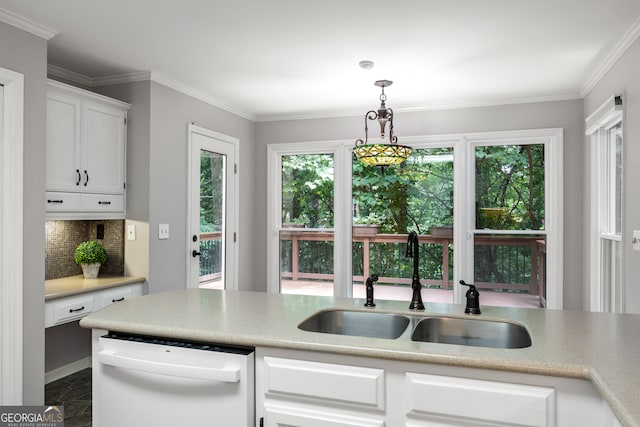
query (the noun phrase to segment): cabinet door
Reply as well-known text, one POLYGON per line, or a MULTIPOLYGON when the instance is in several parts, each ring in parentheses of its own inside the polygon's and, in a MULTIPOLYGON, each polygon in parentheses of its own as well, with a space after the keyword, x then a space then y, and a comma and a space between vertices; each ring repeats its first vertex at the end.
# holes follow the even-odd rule
POLYGON ((47 96, 46 167, 46 187, 48 191, 56 191, 77 192, 80 188, 80 153, 79 148, 81 132, 80 118, 81 114, 81 102, 76 98, 50 91, 47 96))
POLYGON ((86 102, 84 108, 84 142, 82 148, 82 191, 91 193, 124 194, 125 170, 125 113, 121 110, 86 102))

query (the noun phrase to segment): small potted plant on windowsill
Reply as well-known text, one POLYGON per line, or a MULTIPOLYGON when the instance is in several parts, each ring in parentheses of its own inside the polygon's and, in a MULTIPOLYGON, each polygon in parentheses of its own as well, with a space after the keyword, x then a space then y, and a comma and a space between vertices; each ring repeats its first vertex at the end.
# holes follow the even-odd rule
POLYGON ((100 267, 107 259, 107 254, 103 245, 95 240, 87 241, 79 244, 75 250, 74 257, 75 262, 82 267, 84 278, 89 279, 93 279, 97 277, 99 272, 100 267))

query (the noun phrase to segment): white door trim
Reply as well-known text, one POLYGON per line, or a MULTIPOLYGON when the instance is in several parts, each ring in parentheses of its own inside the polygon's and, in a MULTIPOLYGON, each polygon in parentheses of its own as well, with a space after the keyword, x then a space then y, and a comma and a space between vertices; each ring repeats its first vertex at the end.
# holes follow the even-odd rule
MULTIPOLYGON (((239 199, 238 195, 239 185, 239 139, 200 127, 189 123, 188 130, 188 159, 187 198, 187 238, 192 235, 193 222, 191 209, 193 200, 200 195, 194 193, 195 189, 191 186, 191 174, 194 161, 192 153, 194 147, 193 135, 198 134, 224 142, 232 145, 233 155, 233 162, 227 165, 233 172, 233 180, 234 192, 228 205, 231 209, 231 213, 226 213, 225 228, 227 230, 225 243, 226 249, 224 272, 226 290, 238 290, 238 260, 239 254, 238 247, 239 235, 238 231, 239 217, 239 199)), ((193 244, 188 244, 186 287, 193 287, 191 267, 193 244)))
POLYGON ((0 197, 0 360, 0 405, 21 405, 23 400, 23 181, 23 126, 24 104, 24 78, 22 74, 0 68, 0 84, 4 85, 2 139, 0 143, 1 160, 0 171, 1 192, 0 197))

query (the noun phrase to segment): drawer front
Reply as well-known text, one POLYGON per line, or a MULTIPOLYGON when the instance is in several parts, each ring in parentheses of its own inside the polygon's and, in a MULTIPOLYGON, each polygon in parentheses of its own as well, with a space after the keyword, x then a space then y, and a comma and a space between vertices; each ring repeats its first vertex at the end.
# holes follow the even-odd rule
POLYGON ((82 194, 81 201, 81 210, 88 212, 111 212, 124 211, 124 196, 120 195, 85 194, 82 194))
POLYGON ((141 284, 136 284, 134 285, 122 286, 109 290, 102 291, 97 295, 98 299, 97 308, 102 308, 112 304, 126 300, 141 295, 141 284))
POLYGON ((46 211, 51 211, 55 212, 60 211, 79 211, 81 207, 80 194, 73 193, 55 192, 46 192, 45 197, 45 201, 46 211))
POLYGON ((408 402, 407 415, 409 419, 432 420, 464 420, 473 419, 484 425, 495 423, 533 427, 554 427, 556 416, 556 394, 553 388, 472 379, 413 373, 406 373, 406 379, 408 402))
POLYGON ((94 296, 91 294, 72 298, 66 298, 60 301, 51 303, 53 308, 53 324, 59 324, 82 318, 94 310, 94 296))
POLYGON ((283 405, 270 402, 265 404, 264 423, 264 427, 374 427, 385 427, 385 423, 382 416, 377 417, 360 413, 356 415, 346 414, 339 414, 334 411, 330 411, 314 408, 283 405))
POLYGON ((376 409, 383 411, 385 407, 385 373, 383 369, 369 368, 273 357, 264 357, 265 369, 264 375, 265 389, 267 396, 282 398, 300 396, 318 401, 324 401, 329 404, 336 401, 361 408, 376 409))

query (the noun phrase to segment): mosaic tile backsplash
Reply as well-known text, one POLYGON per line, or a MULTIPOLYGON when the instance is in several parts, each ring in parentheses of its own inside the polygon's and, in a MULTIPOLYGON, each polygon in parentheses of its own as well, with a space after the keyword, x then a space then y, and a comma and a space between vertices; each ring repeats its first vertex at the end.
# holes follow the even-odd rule
POLYGON ((100 275, 124 275, 124 220, 102 220, 98 221, 80 220, 50 220, 45 223, 45 280, 54 279, 82 274, 82 268, 74 262, 75 249, 79 243, 89 240, 97 240, 104 245, 107 252, 108 260, 100 267, 100 275), (104 239, 97 239, 97 230, 99 225, 104 225, 104 239))

